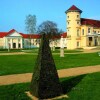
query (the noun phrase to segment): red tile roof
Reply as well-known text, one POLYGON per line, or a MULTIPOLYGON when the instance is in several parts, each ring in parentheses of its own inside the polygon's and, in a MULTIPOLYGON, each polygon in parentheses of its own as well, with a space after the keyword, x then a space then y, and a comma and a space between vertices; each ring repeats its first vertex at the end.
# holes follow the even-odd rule
POLYGON ((96 20, 92 19, 81 18, 81 25, 90 25, 94 27, 99 27, 100 29, 100 20, 96 20))
POLYGON ((41 35, 37 34, 27 34, 19 33, 21 34, 23 38, 35 38, 33 39, 41 38, 41 35))
POLYGON ((0 32, 0 38, 2 38, 16 31, 16 30, 13 29, 8 32, 0 32))
POLYGON ((2 38, 8 34, 8 32, 0 32, 0 38, 2 38))
MULTIPOLYGON (((23 38, 31 38, 36 39, 41 38, 41 35, 39 34, 28 34, 20 33, 18 34, 22 35, 23 38)), ((0 32, 0 38, 2 38, 16 31, 17 30, 13 29, 8 32, 0 32)), ((56 39, 59 38, 57 39, 61 38, 62 35, 64 39, 65 38, 67 37, 67 33, 65 32, 59 35, 54 36, 53 39, 56 39)))
POLYGON ((66 13, 72 11, 77 11, 81 13, 82 13, 82 10, 81 10, 74 5, 72 5, 69 9, 64 12, 66 13))
POLYGON ((8 34, 10 34, 16 31, 17 30, 13 29, 9 31, 8 34))
POLYGON ((60 35, 64 37, 62 38, 66 38, 67 36, 67 32, 65 32, 60 35))

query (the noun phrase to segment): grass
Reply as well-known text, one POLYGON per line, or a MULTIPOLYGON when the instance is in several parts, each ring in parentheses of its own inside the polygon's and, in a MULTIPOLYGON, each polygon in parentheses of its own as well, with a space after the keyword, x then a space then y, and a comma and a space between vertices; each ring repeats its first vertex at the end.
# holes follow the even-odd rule
MULTIPOLYGON (((70 50, 64 49, 64 53, 79 53, 84 51, 81 50, 70 50)), ((52 51, 52 53, 60 53, 60 49, 56 49, 55 51, 52 51)))
POLYGON ((9 53, 18 52, 22 52, 21 49, 10 49, 8 52, 8 49, 0 49, 0 53, 9 53))
MULTIPOLYGON (((32 54, 28 54, 26 55, 5 55, 0 56, 0 75, 14 74, 23 73, 33 72, 33 69, 36 59, 37 56, 32 54)), ((97 53, 90 53, 88 54, 66 54, 65 57, 59 57, 59 55, 53 55, 54 59, 57 69, 73 68, 78 67, 85 66, 100 65, 100 55, 99 57, 97 53)))
MULTIPOLYGON (((74 50, 70 50, 64 49, 64 52, 67 53, 77 53, 84 52, 81 50, 76 50, 78 49, 74 50)), ((38 49, 36 48, 28 50, 23 50, 24 52, 29 53, 37 53, 38 51, 38 49)), ((60 53, 60 49, 55 49, 56 50, 51 52, 53 53, 60 53)))
MULTIPOLYGON (((58 99, 61 100, 99 100, 100 98, 99 93, 100 95, 100 73, 94 73, 92 74, 82 75, 74 77, 65 78, 61 79, 60 80, 61 83, 63 88, 64 94, 66 94, 70 97, 67 99, 58 99)), ((25 93, 25 91, 29 91, 30 83, 23 83, 19 84, 9 85, 4 86, 0 86, 0 100, 29 100, 31 99, 27 97, 25 93)))

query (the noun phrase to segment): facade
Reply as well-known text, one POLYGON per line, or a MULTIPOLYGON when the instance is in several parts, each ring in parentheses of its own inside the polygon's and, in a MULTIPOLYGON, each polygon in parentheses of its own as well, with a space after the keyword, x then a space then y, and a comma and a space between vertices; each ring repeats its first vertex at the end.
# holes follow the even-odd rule
POLYGON ((32 47, 30 48, 35 47, 39 47, 40 36, 37 34, 32 35, 20 33, 15 30, 16 29, 13 29, 8 32, 0 32, 0 48, 6 49, 10 48, 11 49, 18 49, 29 48, 32 47), (31 40, 30 38, 31 36, 31 40))
POLYGON ((67 49, 71 49, 82 48, 91 47, 100 45, 100 20, 96 20, 92 19, 81 18, 81 15, 82 11, 80 9, 73 5, 74 6, 72 6, 65 12, 67 17, 66 21, 67 25, 67 49))
MULTIPOLYGON (((17 49, 30 48, 39 47, 41 40, 41 35, 37 34, 32 34, 28 35, 30 34, 25 34, 17 32, 15 29, 13 29, 8 32, 0 32, 0 48, 5 49, 9 49, 7 48, 13 49, 17 49)), ((66 46, 67 42, 66 44, 67 40, 66 42, 67 33, 62 33, 60 37, 54 37, 54 39, 50 42, 50 46, 53 47, 53 46, 56 47, 60 47, 60 39, 62 35, 64 39, 63 38, 64 42, 64 45, 66 48, 67 44, 66 46)))

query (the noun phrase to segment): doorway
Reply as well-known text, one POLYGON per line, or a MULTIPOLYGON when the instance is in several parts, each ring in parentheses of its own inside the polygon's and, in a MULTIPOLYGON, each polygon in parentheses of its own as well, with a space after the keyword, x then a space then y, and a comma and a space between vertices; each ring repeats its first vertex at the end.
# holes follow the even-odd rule
POLYGON ((13 48, 16 48, 16 43, 13 43, 13 48))

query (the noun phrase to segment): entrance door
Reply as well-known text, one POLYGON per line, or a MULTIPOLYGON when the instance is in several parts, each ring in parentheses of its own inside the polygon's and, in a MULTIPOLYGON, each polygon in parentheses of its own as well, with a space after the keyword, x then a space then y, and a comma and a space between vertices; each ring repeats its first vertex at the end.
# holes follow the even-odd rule
POLYGON ((16 48, 16 43, 13 43, 13 48, 16 48))
POLYGON ((20 42, 18 45, 18 48, 21 48, 20 42))
POLYGON ((92 37, 87 38, 89 39, 88 44, 89 42, 89 46, 92 46, 92 41, 93 41, 92 37))

